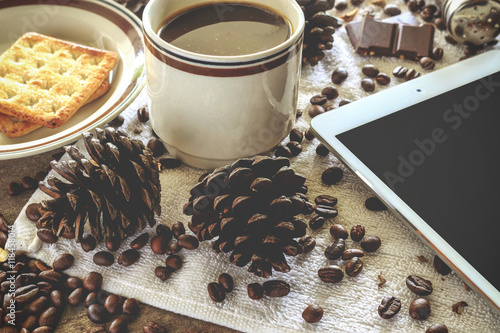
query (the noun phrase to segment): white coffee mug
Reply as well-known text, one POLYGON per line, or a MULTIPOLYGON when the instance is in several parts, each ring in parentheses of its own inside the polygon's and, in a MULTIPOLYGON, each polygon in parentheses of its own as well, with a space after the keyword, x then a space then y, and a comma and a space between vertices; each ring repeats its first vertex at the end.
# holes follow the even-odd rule
POLYGON ((147 89, 150 100, 150 117, 153 130, 166 145, 169 152, 189 165, 205 169, 212 169, 228 164, 241 157, 248 157, 267 152, 281 142, 294 126, 301 66, 303 32, 305 23, 303 12, 294 0, 237 0, 241 3, 247 3, 271 7, 289 20, 292 28, 290 36, 285 42, 268 50, 248 55, 232 56, 217 56, 193 53, 169 44, 158 36, 158 31, 165 19, 187 8, 202 4, 211 4, 225 10, 231 4, 210 0, 151 0, 143 12, 143 23, 147 77, 147 89))

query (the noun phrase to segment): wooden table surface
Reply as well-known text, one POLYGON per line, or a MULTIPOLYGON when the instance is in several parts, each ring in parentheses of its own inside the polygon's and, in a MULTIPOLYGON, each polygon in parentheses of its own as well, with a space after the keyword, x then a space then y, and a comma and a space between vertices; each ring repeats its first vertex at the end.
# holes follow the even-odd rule
MULTIPOLYGON (((53 159, 51 155, 63 151, 61 148, 53 151, 29 157, 18 159, 0 161, 0 213, 2 213, 10 224, 13 223, 34 191, 27 191, 17 196, 12 197, 7 194, 7 186, 10 182, 15 181, 19 182, 25 176, 33 176, 39 171, 47 170, 50 166, 49 162, 53 159)), ((129 332, 134 333, 138 333, 142 332, 142 327, 149 321, 154 321, 166 327, 169 333, 192 332, 223 333, 238 332, 233 330, 213 324, 180 315, 153 307, 145 304, 141 304, 140 313, 139 317, 133 319, 129 324, 129 332)), ((75 307, 67 306, 55 331, 57 333, 86 333, 91 327, 100 326, 93 323, 87 318, 86 310, 82 304, 75 307)), ((111 322, 101 325, 107 328, 111 322)))

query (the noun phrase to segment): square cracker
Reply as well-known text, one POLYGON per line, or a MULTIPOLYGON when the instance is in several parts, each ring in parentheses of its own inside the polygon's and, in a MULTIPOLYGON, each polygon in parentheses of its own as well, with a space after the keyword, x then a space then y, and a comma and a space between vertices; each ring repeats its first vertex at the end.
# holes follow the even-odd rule
MULTIPOLYGON (((28 122, 9 116, 0 113, 0 131, 4 133, 7 137, 12 138, 20 137, 29 133, 43 126, 38 124, 28 122)), ((87 104, 91 102, 105 94, 110 88, 110 84, 107 78, 99 87, 89 98, 84 104, 87 104)))
POLYGON ((96 49, 47 36, 35 33, 27 33, 19 38, 11 47, 0 56, 0 113, 25 121, 53 128, 60 126, 66 121, 77 111, 102 83, 116 64, 118 57, 115 52, 96 49))

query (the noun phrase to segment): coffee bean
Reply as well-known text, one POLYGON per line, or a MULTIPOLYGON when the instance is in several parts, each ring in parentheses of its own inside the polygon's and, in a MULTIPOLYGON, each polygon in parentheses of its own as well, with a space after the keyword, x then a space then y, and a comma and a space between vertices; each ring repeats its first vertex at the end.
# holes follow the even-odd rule
POLYGON ((303 311, 302 315, 303 319, 308 323, 315 323, 319 322, 322 318, 324 312, 321 306, 317 305, 310 305, 303 311))
POLYGON ((151 247, 153 252, 160 255, 165 254, 169 241, 166 237, 158 235, 157 235, 152 238, 151 243, 151 247))
POLYGON ((31 190, 36 189, 38 185, 38 181, 32 177, 26 176, 21 179, 20 183, 24 190, 31 190))
POLYGON ((401 301, 398 299, 392 296, 386 296, 381 302, 381 303, 378 308, 378 313, 381 318, 386 319, 390 319, 392 318, 400 311, 401 307, 401 301))
POLYGON ((118 250, 120 246, 120 240, 116 237, 107 237, 105 240, 105 244, 107 249, 110 251, 114 252, 118 250))
POLYGON ((316 230, 320 228, 324 225, 325 221, 325 218, 319 215, 315 215, 310 219, 309 223, 309 227, 314 230, 316 230))
POLYGON ((57 322, 58 316, 57 309, 54 307, 50 307, 44 311, 40 314, 39 321, 38 319, 39 326, 45 326, 54 327, 57 322))
POLYGON ((50 301, 48 297, 44 296, 39 296, 39 297, 35 299, 28 305, 26 309, 32 313, 39 313, 43 311, 49 307, 50 301))
POLYGON ((362 69, 362 73, 367 76, 372 78, 376 77, 379 72, 379 69, 375 66, 371 64, 366 64, 368 65, 364 65, 362 69))
POLYGON ((369 78, 366 78, 361 81, 361 87, 367 92, 373 92, 375 89, 375 85, 373 80, 369 78))
POLYGON ((59 271, 63 271, 73 266, 74 260, 75 259, 73 255, 66 253, 68 254, 63 254, 56 259, 53 263, 53 266, 54 270, 59 271))
POLYGON ((389 84, 391 80, 389 76, 387 74, 383 73, 380 73, 376 76, 376 80, 379 85, 387 85, 389 84))
POLYGON ((5 246, 8 240, 8 234, 2 231, 0 231, 0 248, 5 249, 5 246))
POLYGON ((99 304, 91 304, 87 309, 87 315, 90 320, 95 323, 100 324, 104 323, 106 322, 108 318, 108 314, 103 305, 99 304))
POLYGON ((159 139, 155 138, 151 139, 150 139, 147 145, 147 148, 152 152, 154 157, 156 157, 164 154, 165 152, 166 154, 166 149, 164 145, 159 139))
POLYGON ((451 270, 444 262, 441 258, 436 255, 434 258, 433 263, 433 265, 437 272, 442 275, 446 275, 450 273, 451 271, 451 270))
POLYGON ((337 68, 333 73, 331 78, 333 83, 336 84, 340 84, 348 77, 348 73, 346 69, 342 68, 337 68))
POLYGON ((324 171, 321 178, 324 184, 327 185, 332 185, 336 184, 342 180, 344 174, 342 169, 337 167, 331 167, 324 171))
POLYGON ((343 280, 344 274, 342 270, 339 266, 335 265, 332 265, 318 269, 318 275, 320 279, 324 282, 329 283, 337 283, 343 280))
POLYGON ((339 103, 339 107, 352 103, 352 101, 347 99, 343 99, 345 100, 341 100, 339 103))
POLYGON ((0 213, 0 230, 5 232, 6 233, 10 232, 9 225, 6 220, 4 216, 0 213))
POLYGON ((38 181, 43 181, 47 175, 49 173, 46 171, 40 171, 35 174, 35 179, 38 181))
POLYGON ((363 267, 363 262, 357 257, 353 257, 355 258, 350 259, 346 266, 345 270, 347 275, 351 277, 354 277, 358 275, 361 271, 363 267))
POLYGON ((342 255, 345 249, 345 242, 343 238, 338 238, 331 244, 326 248, 324 254, 326 258, 330 260, 334 260, 339 259, 342 255))
POLYGON ((249 284, 247 287, 248 296, 252 299, 257 300, 261 299, 263 297, 264 291, 263 286, 258 283, 251 283, 253 284, 249 284))
POLYGON ((147 243, 149 239, 149 235, 148 233, 144 233, 140 235, 132 241, 131 240, 130 247, 133 249, 138 250, 144 247, 147 243))
POLYGON ((157 323, 150 321, 147 325, 143 327, 143 333, 167 333, 167 329, 157 323))
POLYGON ((307 131, 305 133, 305 138, 308 140, 313 140, 315 137, 314 133, 313 133, 311 128, 309 127, 307 131))
POLYGON ((94 304, 97 304, 98 302, 97 296, 97 292, 93 291, 95 292, 90 292, 85 299, 84 304, 84 305, 87 309, 90 305, 94 304))
POLYGON ((169 169, 169 170, 177 168, 181 166, 183 162, 178 159, 171 157, 164 157, 159 159, 159 163, 160 163, 163 169, 169 169))
POLYGON ((286 146, 282 145, 279 145, 274 152, 274 156, 277 157, 281 157, 290 158, 292 157, 292 153, 290 149, 286 146))
POLYGON ((362 248, 365 252, 373 252, 377 250, 381 245, 381 241, 379 237, 375 236, 368 236, 370 237, 365 237, 361 242, 360 244, 362 248))
POLYGON ((177 241, 178 245, 185 249, 192 250, 196 249, 199 245, 199 241, 198 240, 195 236, 189 235, 183 234, 185 235, 180 235, 177 239, 177 241))
POLYGON ((182 247, 176 242, 170 242, 167 247, 166 254, 169 255, 177 253, 181 250, 182 250, 182 247))
POLYGON ((365 0, 351 0, 351 2, 353 6, 357 6, 361 5, 364 1, 365 0))
POLYGON ((446 35, 445 38, 446 42, 447 42, 452 45, 456 45, 458 43, 455 39, 454 40, 452 36, 448 35, 446 35))
POLYGON ((358 242, 362 240, 365 234, 365 228, 362 226, 358 224, 352 227, 350 231, 350 235, 353 241, 358 242))
POLYGON ((54 306, 58 307, 62 307, 65 302, 65 297, 60 290, 52 290, 50 293, 50 298, 54 306))
POLYGON ((40 206, 40 204, 36 203, 32 203, 26 208, 25 213, 29 220, 36 222, 40 219, 41 215, 38 210, 40 206))
POLYGON ((365 255, 364 251, 357 249, 346 249, 342 254, 342 259, 345 260, 349 260, 355 257, 362 257, 365 255))
POLYGON ((228 274, 226 273, 224 273, 220 275, 218 279, 218 283, 222 286, 223 290, 227 293, 231 292, 233 290, 234 284, 233 278, 228 274))
MULTIPOLYGON (((29 332, 38 327, 38 319, 36 316, 32 315, 30 315, 23 321, 22 328, 29 333, 29 332)), ((21 333, 23 332, 22 330, 21 333)))
POLYGON ((115 294, 110 294, 106 299, 104 303, 104 307, 107 311, 109 313, 113 315, 118 314, 122 311, 123 301, 121 297, 115 294))
POLYGON ((425 333, 448 333, 449 331, 446 325, 442 324, 435 324, 429 327, 428 327, 425 333))
POLYGON ((416 0, 417 8, 417 10, 422 10, 426 3, 425 0, 416 0))
POLYGON ((431 314, 431 307, 429 301, 423 298, 417 298, 410 304, 409 311, 410 316, 414 319, 420 320, 424 320, 428 318, 431 314))
POLYGON ((37 286, 40 290, 40 294, 48 296, 54 288, 54 286, 52 283, 45 281, 41 281, 37 283, 37 286))
POLYGON ((96 291, 100 290, 102 286, 103 278, 101 274, 97 272, 91 272, 83 279, 83 284, 85 288, 86 289, 90 291, 96 291))
POLYGON ((294 157, 298 155, 302 152, 302 147, 300 144, 300 143, 293 141, 289 141, 286 146, 288 147, 291 153, 291 157, 294 157))
POLYGON ((408 81, 418 77, 420 74, 414 69, 409 69, 405 76, 405 80, 408 81))
POLYGON ((368 210, 373 211, 383 211, 387 210, 387 207, 376 197, 369 197, 365 202, 365 206, 368 210))
POLYGON ((319 206, 315 206, 314 210, 318 215, 323 217, 326 219, 333 218, 337 216, 338 214, 338 210, 329 206, 317 205, 319 206))
POLYGON ((93 260, 96 265, 103 266, 111 266, 114 262, 114 256, 110 252, 104 251, 99 251, 101 252, 97 252, 93 257, 93 260))
POLYGON ((446 30, 446 25, 444 19, 440 17, 436 18, 435 18, 433 22, 437 29, 441 30, 442 31, 446 30))
POLYGON ((68 303, 73 306, 76 306, 83 302, 86 296, 84 288, 76 288, 68 297, 68 303))
POLYGON ((136 316, 138 316, 139 312, 139 302, 134 298, 129 298, 125 300, 122 307, 122 312, 127 315, 136 316))
POLYGON ((96 240, 91 234, 87 234, 82 237, 81 244, 83 251, 88 252, 93 251, 96 247, 96 240))
POLYGON ((12 182, 8 184, 7 189, 7 194, 10 196, 16 196, 22 193, 23 192, 23 188, 19 183, 15 182, 12 182))
POLYGON ((344 0, 339 0, 335 2, 335 9, 339 11, 342 11, 346 9, 347 7, 347 2, 344 0))
POLYGON ((452 311, 459 315, 463 313, 464 309, 469 305, 464 301, 460 301, 452 305, 452 311))
POLYGON ((328 149, 324 144, 320 143, 316 148, 316 153, 321 156, 327 156, 329 154, 329 150, 328 149))
POLYGON ((433 5, 429 5, 424 7, 423 7, 420 13, 423 20, 427 22, 431 22, 434 18, 434 14, 437 10, 437 7, 433 5))
POLYGON ((171 267, 172 269, 176 271, 182 268, 183 262, 182 258, 180 256, 173 254, 175 255, 171 255, 167 258, 165 263, 167 267, 171 267))
POLYGON ((59 273, 55 271, 54 271, 46 270, 48 271, 44 271, 39 274, 39 279, 43 281, 45 281, 56 284, 61 284, 61 282, 63 282, 64 277, 59 273))
POLYGON ((399 66, 393 70, 393 75, 398 78, 404 78, 406 75, 408 71, 407 67, 399 66))
POLYGON ((264 294, 267 296, 272 297, 283 297, 289 294, 290 290, 290 285, 284 281, 280 280, 271 280, 263 283, 264 294))
POLYGON ((225 297, 225 292, 223 288, 219 283, 213 282, 208 284, 207 288, 210 298, 215 302, 220 302, 224 301, 225 297))
POLYGON ((185 230, 184 226, 182 222, 175 222, 172 226, 172 232, 175 237, 176 238, 177 238, 181 235, 185 234, 185 230))
POLYGON ((431 58, 427 57, 422 57, 419 62, 420 62, 421 67, 426 70, 431 70, 435 67, 435 63, 434 62, 431 58))
POLYGON ((39 292, 39 288, 35 284, 31 284, 31 285, 24 286, 19 288, 15 290, 14 298, 16 303, 20 304, 24 304, 30 302, 37 296, 39 292))
POLYGON ((328 100, 326 96, 321 95, 317 95, 312 97, 311 96, 310 103, 313 105, 324 105, 327 101, 328 100))
MULTIPOLYGON (((47 326, 40 326, 32 331, 31 333, 52 333, 53 331, 53 329, 51 327, 47 326)), ((19 333, 24 333, 22 332, 21 332, 19 333)))
POLYGON ((312 118, 316 117, 316 116, 325 112, 325 110, 322 106, 318 105, 311 105, 308 112, 309 116, 312 118))
POLYGON ((155 270, 155 274, 159 279, 163 281, 167 280, 171 276, 174 271, 174 269, 170 267, 157 266, 155 270))
POLYGON ((316 241, 309 235, 304 235, 299 239, 298 243, 303 246, 303 253, 308 253, 312 251, 315 247, 316 245, 316 241))
POLYGON ((293 128, 289 135, 290 141, 292 141, 300 143, 302 142, 304 136, 303 132, 298 129, 299 128, 293 128))
POLYGON ((339 95, 338 89, 332 86, 328 86, 323 89, 321 93, 322 95, 327 97, 328 100, 332 100, 338 97, 339 95))
POLYGON ((335 224, 330 227, 330 233, 334 238, 335 239, 340 239, 338 238, 347 239, 348 237, 348 233, 346 229, 342 225, 338 224, 335 224))
POLYGON ((387 15, 391 16, 395 16, 401 14, 401 10, 397 5, 393 4, 389 4, 384 7, 384 11, 387 15))
POLYGON ((409 275, 406 280, 406 284, 409 289, 416 294, 420 296, 426 296, 431 294, 433 290, 432 283, 431 281, 424 279, 421 277, 414 275, 409 275))
POLYGON ((149 113, 146 107, 142 107, 137 110, 137 114, 139 122, 144 123, 148 121, 149 119, 149 113))
POLYGON ((172 238, 173 233, 171 229, 167 226, 162 224, 158 224, 156 230, 156 234, 165 238, 166 238, 167 241, 170 241, 172 238))
POLYGON ((140 252, 135 249, 129 249, 120 254, 118 258, 118 263, 126 267, 132 265, 138 261, 140 257, 140 252))
POLYGON ((109 327, 108 332, 111 333, 126 333, 128 330, 127 326, 127 321, 123 318, 116 318, 116 319, 112 321, 111 325, 109 327))
POLYGON ((338 199, 332 196, 328 195, 320 195, 315 198, 315 203, 318 205, 334 207, 337 204, 338 200, 338 199))
POLYGON ((119 115, 118 116, 108 123, 107 125, 111 127, 119 127, 123 125, 124 121, 125 120, 123 116, 119 115))

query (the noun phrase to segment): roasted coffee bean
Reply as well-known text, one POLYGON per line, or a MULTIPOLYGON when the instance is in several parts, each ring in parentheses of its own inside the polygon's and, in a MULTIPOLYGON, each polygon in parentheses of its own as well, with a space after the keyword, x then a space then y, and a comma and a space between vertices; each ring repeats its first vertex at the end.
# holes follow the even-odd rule
POLYGON ((318 95, 311 97, 310 102, 313 105, 324 105, 328 100, 326 96, 321 95, 318 95))
POLYGON ((174 236, 176 239, 181 235, 185 234, 185 230, 184 226, 182 222, 175 222, 172 226, 172 232, 174 236))
POLYGON ((339 103, 339 107, 352 103, 352 101, 348 99, 343 99, 345 100, 341 100, 339 103))
POLYGON ((6 233, 10 232, 9 225, 6 220, 4 216, 0 213, 0 230, 5 232, 6 233))
POLYGON ((364 1, 365 0, 351 0, 351 2, 353 6, 357 6, 361 5, 364 1))
POLYGON ((431 294, 433 290, 432 283, 431 281, 424 279, 421 277, 414 275, 409 275, 406 280, 406 284, 409 289, 416 294, 420 296, 426 296, 431 294))
POLYGON ((314 230, 321 228, 324 224, 325 222, 325 218, 319 215, 315 215, 310 219, 309 223, 309 227, 314 230))
POLYGON ((401 307, 401 301, 398 299, 392 296, 386 296, 381 302, 381 303, 378 308, 378 313, 381 318, 386 319, 390 319, 392 318, 400 311, 401 307))
POLYGON ((433 263, 433 265, 437 272, 442 275, 446 275, 450 273, 451 271, 451 270, 444 262, 441 258, 436 255, 434 258, 433 263))
POLYGON ((7 189, 7 194, 10 196, 16 196, 22 193, 23 192, 23 188, 19 183, 15 182, 12 182, 8 184, 7 189))
POLYGON ((127 326, 127 321, 123 318, 116 318, 116 319, 112 321, 111 325, 109 327, 108 332, 111 333, 126 333, 128 330, 127 326))
POLYGON ((4 249, 6 244, 8 240, 8 234, 2 231, 0 231, 0 248, 4 249))
POLYGON ((157 266, 155 270, 155 274, 159 279, 163 281, 167 280, 171 276, 174 271, 174 269, 170 267, 157 266))
POLYGON ((35 284, 31 284, 31 285, 24 286, 19 288, 15 290, 14 298, 16 302, 16 303, 23 304, 30 302, 37 296, 39 292, 39 288, 35 284))
POLYGON ((54 327, 57 322, 58 316, 57 309, 54 307, 49 307, 49 308, 42 312, 40 315, 38 323, 39 323, 39 326, 45 326, 54 327))
POLYGON ((166 254, 169 255, 177 253, 182 250, 182 247, 176 242, 170 242, 167 247, 166 254))
POLYGON ((106 310, 103 305, 99 304, 91 304, 87 309, 87 315, 90 320, 95 323, 100 324, 104 323, 106 322, 108 318, 108 314, 106 310))
POLYGON ((156 234, 165 238, 166 238, 167 241, 170 241, 172 238, 173 233, 171 229, 167 226, 162 224, 158 224, 156 230, 156 234))
POLYGON ((153 154, 153 156, 157 157, 166 153, 166 149, 164 145, 159 139, 155 138, 151 139, 150 139, 147 145, 147 148, 150 149, 153 154))
POLYGON ((55 271, 54 271, 46 270, 48 271, 44 271, 39 274, 39 278, 40 280, 49 282, 55 284, 59 284, 62 282, 63 282, 64 277, 59 273, 55 271))
POLYGON ((47 175, 49 173, 46 171, 40 171, 35 174, 35 179, 38 181, 43 181, 47 175))
POLYGON ((449 331, 446 325, 442 324, 435 324, 429 327, 428 327, 425 333, 448 333, 449 331))
POLYGON ((405 76, 405 80, 408 81, 413 79, 417 77, 417 71, 414 69, 409 69, 406 74, 405 76))
MULTIPOLYGON (((53 331, 53 329, 51 327, 47 326, 40 326, 32 331, 31 333, 52 333, 53 331)), ((21 332, 19 333, 24 333, 22 332, 21 332)))
POLYGON ((376 76, 376 80, 379 85, 387 85, 389 84, 391 80, 389 76, 387 74, 383 73, 380 73, 376 76))
POLYGON ((107 237, 105 240, 105 244, 107 249, 110 251, 114 252, 118 250, 120 246, 120 240, 116 237, 107 237))
POLYGON ((338 97, 339 95, 338 89, 332 86, 328 86, 323 89, 321 94, 327 97, 327 99, 332 100, 338 97))
POLYGON ((310 305, 303 311, 302 315, 303 319, 308 323, 315 323, 319 322, 322 318, 324 312, 321 306, 317 305, 310 305))
POLYGON ((27 330, 29 332, 38 327, 38 319, 36 316, 32 315, 30 315, 23 321, 22 328, 27 330))
POLYGON ((59 271, 63 271, 73 266, 74 260, 75 259, 73 255, 67 253, 61 255, 53 262, 53 266, 54 270, 59 271))
POLYGON ((26 190, 32 190, 37 188, 38 182, 37 180, 32 177, 26 176, 27 177, 23 177, 20 182, 21 186, 26 190))
POLYGON ((338 238, 331 244, 326 248, 324 254, 327 259, 331 260, 335 260, 340 258, 345 250, 345 242, 343 238, 338 238))
POLYGON ((50 301, 48 297, 44 296, 39 296, 39 297, 35 299, 28 305, 26 309, 30 312, 33 313, 39 313, 43 311, 49 307, 50 301))
POLYGON ((338 200, 338 199, 332 196, 328 195, 320 195, 315 198, 315 202, 317 205, 334 207, 337 204, 338 200))
POLYGON ((387 15, 391 16, 395 16, 401 14, 401 10, 397 5, 393 4, 389 4, 384 7, 384 11, 387 15))
POLYGON ((171 267, 174 271, 181 269, 183 264, 183 261, 181 257, 177 255, 173 254, 175 255, 171 255, 167 258, 165 263, 167 267, 171 267))
POLYGON ((60 290, 52 290, 50 294, 50 299, 52 302, 54 306, 59 307, 63 306, 63 305, 65 301, 65 297, 60 290))
POLYGON ((311 105, 308 112, 309 116, 312 118, 316 117, 316 116, 325 112, 325 110, 322 106, 318 105, 311 105))
POLYGON ((370 237, 365 237, 361 242, 360 244, 362 248, 365 252, 373 252, 377 250, 381 245, 381 241, 379 237, 375 236, 368 236, 370 237))
POLYGON ((284 281, 280 280, 271 280, 263 283, 264 294, 267 296, 272 297, 283 297, 289 294, 290 290, 290 285, 284 281))
POLYGON ((146 107, 142 107, 137 110, 137 114, 139 122, 144 123, 148 121, 149 119, 149 113, 146 107))
POLYGON ((422 68, 426 70, 431 70, 435 67, 435 63, 434 62, 431 58, 427 57, 422 57, 419 62, 422 68))
POLYGON ((399 66, 393 70, 393 75, 398 78, 404 78, 406 75, 408 71, 407 67, 399 66))
POLYGON ((167 329, 155 322, 150 321, 147 325, 143 327, 143 333, 167 333, 167 329))
POLYGON ((109 313, 113 315, 121 313, 123 304, 123 301, 121 297, 115 294, 110 294, 106 299, 104 303, 104 307, 107 311, 109 313))
POLYGON ((124 314, 133 316, 137 316, 139 313, 139 302, 134 298, 128 298, 123 302, 122 311, 124 314))
POLYGON ((302 115, 303 114, 301 110, 297 110, 296 113, 296 119, 299 119, 302 115))
POLYGON ((299 239, 298 243, 303 246, 303 253, 308 253, 312 251, 315 247, 316 245, 316 241, 309 235, 304 235, 299 239))
POLYGON ((298 129, 299 128, 295 128, 293 129, 292 129, 289 135, 290 141, 292 141, 300 143, 302 142, 304 136, 303 132, 298 129))
POLYGON ((318 275, 320 279, 324 282, 329 283, 337 283, 343 280, 344 274, 342 270, 339 266, 335 265, 332 265, 318 269, 318 275))
POLYGON ((334 239, 340 239, 338 238, 347 239, 348 237, 348 233, 346 229, 342 225, 338 224, 335 224, 330 227, 330 233, 334 239))
POLYGON ((195 236, 189 235, 183 234, 185 235, 180 235, 177 239, 177 241, 178 245, 185 249, 192 250, 196 249, 199 245, 199 241, 198 240, 195 236))
POLYGON ((317 214, 327 219, 336 217, 338 214, 337 208, 336 210, 335 208, 328 206, 319 205, 314 207, 314 209, 317 214))
POLYGON ((140 257, 140 252, 135 249, 131 249, 124 251, 118 258, 118 263, 126 267, 132 265, 138 261, 140 257))
POLYGON ((86 292, 84 288, 76 288, 68 297, 68 303, 73 306, 76 306, 83 302, 86 296, 86 292))
POLYGON ((320 143, 316 148, 316 153, 321 156, 327 156, 329 154, 329 150, 324 144, 320 143))
POLYGON ((464 309, 469 305, 464 301, 460 301, 452 305, 452 311, 459 315, 463 313, 464 309))
POLYGON ((339 11, 342 11, 346 9, 347 7, 347 2, 344 0, 339 0, 335 2, 335 9, 339 11))
POLYGON ((274 152, 274 156, 277 157, 283 157, 288 158, 292 157, 292 153, 290 149, 286 146, 282 145, 279 145, 274 152))
POLYGON ((342 169, 337 167, 331 167, 324 171, 321 178, 324 184, 327 185, 333 185, 338 183, 343 178, 343 174, 344 174, 342 169))
POLYGON ((423 7, 420 13, 421 16, 423 20, 427 22, 431 22, 434 18, 434 14, 437 10, 437 7, 433 5, 430 5, 423 7))
POLYGON ((369 78, 366 78, 361 81, 361 87, 367 92, 373 92, 375 89, 375 85, 373 80, 369 78))
POLYGON ((455 39, 454 40, 452 36, 448 35, 446 35, 445 38, 446 42, 447 42, 452 45, 456 45, 458 43, 455 39))
POLYGON ((151 247, 153 252, 160 255, 165 254, 169 241, 168 237, 157 235, 152 238, 151 243, 151 247))
POLYGON ((224 301, 225 297, 225 292, 223 288, 219 283, 213 282, 208 284, 207 288, 210 298, 215 302, 220 302, 224 301))
POLYGON ((375 66, 371 64, 366 64, 368 65, 364 65, 362 69, 362 73, 367 76, 372 78, 376 77, 379 72, 379 69, 375 66))
MULTIPOLYGON (((435 18, 433 22, 437 29, 438 29, 442 31, 446 30, 446 25, 444 19, 440 17, 436 18, 435 18)), ((435 60, 440 60, 438 59, 437 59, 435 60)))
POLYGON ((348 73, 346 69, 342 68, 337 68, 333 73, 331 78, 333 83, 336 84, 340 84, 348 77, 348 73))
POLYGON ((25 213, 29 220, 36 222, 40 219, 41 215, 38 210, 40 206, 40 204, 36 203, 34 203, 27 206, 25 213))
POLYGON ((40 294, 42 295, 46 295, 46 296, 50 295, 50 294, 54 288, 53 284, 49 282, 45 281, 41 281, 37 283, 37 287, 40 289, 40 294))
POLYGON ((87 309, 90 305, 94 304, 97 304, 98 302, 98 297, 97 292, 93 291, 95 292, 90 292, 85 299, 84 304, 84 305, 87 309))
POLYGON ((387 207, 376 197, 369 197, 365 202, 365 206, 368 210, 375 211, 383 211, 387 210, 387 207))
POLYGON ((227 293, 231 292, 233 290, 234 284, 233 278, 228 274, 226 273, 224 273, 220 275, 218 279, 218 283, 222 286, 223 290, 227 293))
POLYGON ((345 271, 346 269, 346 274, 351 277, 354 277, 358 275, 361 271, 363 267, 363 262, 357 257, 353 257, 355 258, 350 259, 346 266, 345 271))
POLYGON ((291 141, 289 142, 288 142, 286 146, 288 147, 291 153, 291 156, 294 157, 298 155, 302 152, 302 147, 299 142, 291 141))
POLYGON ((342 257, 343 260, 349 260, 355 257, 362 257, 365 255, 364 251, 357 249, 348 249, 343 252, 342 257))
POLYGON ((159 163, 160 163, 163 169, 174 169, 179 167, 182 165, 182 161, 181 161, 178 159, 171 157, 164 157, 159 159, 159 163))
POLYGON ((429 301, 423 298, 417 298, 410 304, 409 311, 410 316, 414 319, 420 320, 424 320, 428 318, 431 314, 431 307, 429 301))
POLYGON ((89 291, 96 291, 100 290, 102 286, 103 278, 101 274, 97 272, 91 272, 84 278, 83 283, 84 287, 89 291))
POLYGON ((315 137, 314 133, 313 133, 311 128, 307 128, 309 129, 305 132, 305 138, 308 140, 313 140, 315 137))
POLYGON ((88 252, 92 251, 96 248, 96 244, 97 244, 96 240, 91 234, 87 234, 85 235, 84 235, 81 241, 81 246, 83 250, 83 251, 88 252))
POLYGON ((247 286, 247 292, 249 297, 254 300, 258 300, 262 298, 264 294, 264 290, 262 286, 258 283, 252 283, 247 286))
POLYGON ((37 235, 40 240, 45 243, 52 244, 56 242, 57 242, 58 238, 52 231, 51 229, 42 228, 37 230, 37 235))
POLYGON ((362 240, 365 234, 365 228, 362 226, 358 224, 357 224, 353 226, 350 231, 350 235, 353 241, 358 242, 362 240))
POLYGON ((147 243, 149 239, 149 235, 148 233, 144 233, 140 235, 132 241, 131 240, 130 247, 133 249, 138 250, 144 247, 147 243))
POLYGON ((93 260, 96 265, 103 266, 111 266, 114 262, 114 255, 109 252, 105 251, 101 251, 94 254, 96 255, 93 256, 93 260))
POLYGON ((119 115, 116 117, 111 121, 107 124, 108 126, 113 127, 119 127, 123 125, 124 121, 125 120, 123 116, 119 115))

